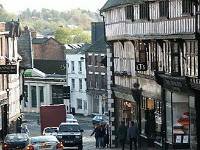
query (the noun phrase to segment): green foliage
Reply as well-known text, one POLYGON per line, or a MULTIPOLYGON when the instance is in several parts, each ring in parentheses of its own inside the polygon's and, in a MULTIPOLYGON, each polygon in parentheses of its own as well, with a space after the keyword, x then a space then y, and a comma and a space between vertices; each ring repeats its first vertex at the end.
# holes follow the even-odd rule
POLYGON ((86 10, 78 9, 71 10, 66 12, 62 12, 54 10, 52 10, 44 8, 40 11, 27 9, 21 12, 18 16, 7 12, 3 7, 4 6, 0 4, 0 21, 4 22, 9 21, 13 19, 19 18, 20 22, 22 26, 29 26, 29 28, 38 32, 44 35, 54 35, 57 40, 64 44, 69 43, 71 43, 90 42, 90 35, 89 31, 91 30, 91 22, 100 21, 101 21, 101 18, 98 13, 91 12, 86 10))
POLYGON ((56 29, 58 30, 56 30, 54 35, 56 40, 63 44, 81 43, 90 43, 91 39, 90 41, 90 34, 86 32, 85 32, 81 29, 79 28, 73 29, 62 27, 58 28, 56 29))

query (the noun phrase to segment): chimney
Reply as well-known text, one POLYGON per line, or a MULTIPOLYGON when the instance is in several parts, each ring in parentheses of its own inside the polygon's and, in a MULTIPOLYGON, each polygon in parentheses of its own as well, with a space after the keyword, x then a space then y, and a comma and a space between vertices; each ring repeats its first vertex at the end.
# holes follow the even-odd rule
POLYGON ((36 38, 37 32, 35 31, 31 31, 31 35, 32 39, 35 38, 36 38))
POLYGON ((102 22, 93 22, 91 23, 92 33, 91 31, 92 36, 91 34, 92 40, 92 44, 94 44, 97 40, 103 36, 104 36, 104 23, 102 22))

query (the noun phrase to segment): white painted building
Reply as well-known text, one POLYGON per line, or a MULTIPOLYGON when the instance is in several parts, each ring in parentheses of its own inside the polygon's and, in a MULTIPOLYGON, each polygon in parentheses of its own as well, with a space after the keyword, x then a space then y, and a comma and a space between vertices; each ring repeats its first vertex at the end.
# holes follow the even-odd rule
POLYGON ((85 57, 85 53, 78 52, 74 53, 70 53, 66 54, 67 71, 67 75, 68 79, 67 78, 68 86, 70 86, 70 94, 69 107, 73 108, 75 109, 75 113, 87 115, 90 114, 91 111, 88 106, 89 103, 87 98, 86 89, 87 91, 86 82, 86 72, 85 57))
POLYGON ((32 69, 28 70, 27 70, 25 74, 25 84, 24 88, 25 94, 25 98, 22 104, 22 111, 25 112, 39 112, 40 110, 40 106, 42 105, 61 104, 62 104, 66 102, 63 98, 62 95, 63 91, 63 87, 66 86, 66 76, 64 75, 49 75, 42 72, 35 68, 32 69))

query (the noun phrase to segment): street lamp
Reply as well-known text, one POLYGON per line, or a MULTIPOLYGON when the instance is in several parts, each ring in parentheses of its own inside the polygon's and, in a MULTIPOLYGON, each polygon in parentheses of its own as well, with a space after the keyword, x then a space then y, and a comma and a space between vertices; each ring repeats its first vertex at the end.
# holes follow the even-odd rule
MULTIPOLYGON (((134 88, 132 90, 132 95, 134 99, 136 102, 136 112, 137 116, 135 117, 137 117, 137 121, 138 125, 139 134, 141 134, 141 102, 142 92, 142 88, 139 88, 140 86, 139 82, 138 84, 138 79, 136 83, 135 82, 133 86, 134 88)), ((139 140, 139 144, 140 146, 140 142, 139 140)))

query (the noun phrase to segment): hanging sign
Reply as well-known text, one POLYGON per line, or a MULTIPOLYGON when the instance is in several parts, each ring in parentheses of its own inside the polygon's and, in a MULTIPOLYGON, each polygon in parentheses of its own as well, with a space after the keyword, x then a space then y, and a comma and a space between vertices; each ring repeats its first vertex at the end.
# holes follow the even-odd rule
POLYGON ((147 60, 146 51, 147 45, 146 47, 145 43, 139 43, 138 46, 139 57, 138 60, 140 61, 136 61, 135 66, 135 70, 138 71, 146 71, 147 69, 147 60))
POLYGON ((0 74, 17 74, 17 65, 0 65, 0 74))

